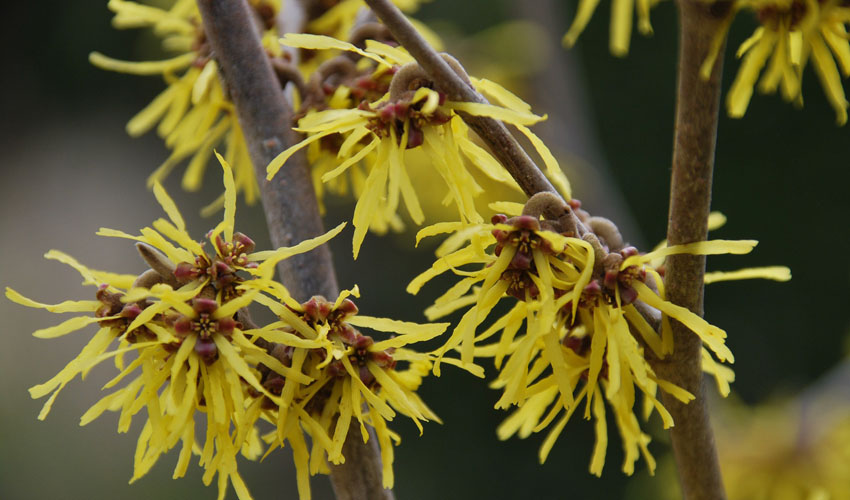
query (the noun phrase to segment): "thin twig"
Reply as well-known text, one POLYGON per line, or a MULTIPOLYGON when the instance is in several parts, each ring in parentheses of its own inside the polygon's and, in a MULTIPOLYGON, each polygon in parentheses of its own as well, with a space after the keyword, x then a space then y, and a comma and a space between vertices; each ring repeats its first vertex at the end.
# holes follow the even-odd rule
POLYGON ((646 246, 640 236, 634 214, 628 207, 622 188, 612 175, 598 141, 594 119, 588 105, 589 97, 582 73, 580 57, 575 51, 562 50, 560 39, 563 34, 566 3, 562 0, 537 0, 513 2, 511 9, 519 18, 531 21, 542 33, 536 42, 546 44, 538 48, 545 54, 552 53, 546 60, 545 68, 527 79, 529 103, 547 111, 549 119, 535 126, 537 135, 557 153, 556 148, 572 156, 565 169, 574 193, 581 193, 580 200, 594 215, 608 218, 617 222, 618 229, 629 243, 639 248, 646 246))
MULTIPOLYGON (((449 100, 480 103, 487 103, 486 99, 458 76, 451 67, 416 30, 399 9, 389 0, 365 0, 374 13, 387 27, 398 42, 406 48, 449 100)), ((547 191, 556 192, 552 185, 519 144, 503 123, 495 119, 459 113, 463 119, 481 138, 487 145, 492 153, 502 164, 529 197, 539 192, 547 191)))
MULTIPOLYGON (((706 240, 718 118, 722 61, 722 50, 708 82, 700 78, 699 71, 716 33, 729 12, 730 2, 718 2, 711 4, 689 0, 679 0, 680 26, 680 43, 677 104, 668 230, 668 239, 670 246, 706 240)), ((671 357, 655 366, 660 378, 674 383, 695 395, 696 399, 687 405, 666 394, 662 394, 664 405, 672 415, 676 425, 670 432, 684 498, 689 500, 724 499, 725 495, 711 427, 701 364, 702 342, 688 328, 676 321, 672 321, 675 350, 671 357)), ((705 256, 679 255, 667 257, 665 282, 667 300, 703 315, 703 280, 705 269, 705 256)))
MULTIPOLYGON (((265 168, 278 154, 299 140, 291 129, 292 112, 261 43, 246 0, 197 0, 207 38, 225 80, 247 143, 261 191, 261 195, 272 242, 276 246, 289 246, 323 233, 323 228, 306 158, 298 154, 288 161, 281 172, 270 182, 265 179, 265 168)), ((392 490, 383 489, 381 460, 374 432, 370 429, 371 437, 368 444, 363 443, 359 430, 350 433, 344 446, 345 464, 331 467, 331 477, 338 499, 363 499, 392 500, 392 490)), ((279 267, 282 281, 297 300, 305 300, 316 293, 331 298, 338 296, 338 287, 329 249, 324 245, 312 251, 286 259, 279 267)), ((288 2, 288 9, 300 4, 288 2)))

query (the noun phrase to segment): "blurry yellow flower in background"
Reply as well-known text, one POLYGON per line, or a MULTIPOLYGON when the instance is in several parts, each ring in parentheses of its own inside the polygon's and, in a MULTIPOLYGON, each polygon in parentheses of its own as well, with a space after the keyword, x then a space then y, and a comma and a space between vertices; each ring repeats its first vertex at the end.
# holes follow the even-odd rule
MULTIPOLYGON (((358 22, 358 16, 364 14, 368 8, 364 0, 335 0, 330 2, 315 2, 315 4, 330 4, 330 7, 320 11, 310 12, 311 19, 306 28, 307 33, 324 35, 340 39, 345 39, 349 37, 358 22)), ((427 26, 413 19, 408 17, 419 33, 423 35, 431 45, 440 51, 442 44, 438 36, 431 31, 427 26)), ((426 3, 431 0, 391 0, 399 9, 406 13, 411 13, 416 11, 422 3, 426 3)))
MULTIPOLYGON (((850 424, 850 404, 846 392, 848 367, 846 360, 822 380, 791 397, 772 398, 756 405, 748 405, 733 397, 716 406, 712 413, 719 460, 728 498, 734 500, 850 500, 850 424)), ((652 481, 638 480, 645 495, 662 500, 675 500, 681 498, 676 478, 673 457, 669 455, 659 460, 659 478, 652 481)))
MULTIPOLYGON (((651 9, 662 0, 611 0, 610 38, 609 45, 612 54, 619 57, 627 56, 630 43, 634 12, 637 12, 638 20, 638 29, 640 33, 647 36, 653 33, 649 15, 651 9)), ((563 44, 568 47, 572 47, 589 22, 598 5, 599 0, 579 0, 575 19, 563 39, 563 44)))
MULTIPOLYGON (((737 52, 737 58, 743 58, 735 80, 727 95, 727 109, 730 116, 737 118, 744 116, 758 79, 758 90, 763 93, 774 93, 779 89, 784 99, 802 105, 801 85, 804 71, 810 59, 828 100, 836 113, 836 122, 840 125, 846 124, 848 104, 841 79, 850 76, 850 43, 846 26, 850 21, 850 6, 840 0, 811 1, 801 0, 737 0, 734 5, 735 11, 746 10, 752 11, 760 24, 751 37, 741 44, 737 52)), ((710 53, 701 70, 702 76, 707 79, 734 16, 730 16, 723 30, 717 35, 710 53)))
MULTIPOLYGON (((233 167, 237 189, 250 205, 258 198, 258 189, 247 147, 232 104, 219 79, 218 68, 202 29, 200 15, 194 0, 172 0, 168 9, 125 0, 110 0, 107 7, 115 13, 112 25, 118 29, 135 28, 150 28, 157 37, 161 38, 163 51, 179 54, 173 58, 157 61, 131 62, 116 60, 94 51, 90 56, 91 63, 106 70, 142 75, 161 75, 167 86, 152 102, 129 121, 126 128, 131 136, 140 136, 157 125, 157 132, 171 151, 169 158, 149 177, 149 186, 162 181, 177 165, 188 159, 188 163, 182 179, 182 187, 189 191, 199 190, 212 150, 217 147, 224 150, 224 156, 233 167)), ((280 3, 275 0, 251 0, 251 4, 263 24, 263 43, 271 57, 279 57, 282 53, 276 41, 275 17, 280 3)), ((203 210, 206 214, 222 208, 220 198, 203 210)))
POLYGON ((850 404, 837 398, 824 406, 810 407, 808 401, 776 401, 755 407, 740 405, 728 405, 719 412, 716 438, 724 480, 730 500, 760 499, 783 500, 850 500, 850 477, 847 473, 850 462, 850 404))

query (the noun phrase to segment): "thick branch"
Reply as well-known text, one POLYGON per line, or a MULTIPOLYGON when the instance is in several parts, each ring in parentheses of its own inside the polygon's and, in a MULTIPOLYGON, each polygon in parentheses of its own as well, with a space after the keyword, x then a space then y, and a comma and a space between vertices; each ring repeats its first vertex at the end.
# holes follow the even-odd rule
MULTIPOLYGON (((700 78, 699 71, 715 35, 729 12, 729 4, 723 1, 711 4, 689 0, 679 0, 680 26, 680 51, 678 73, 678 87, 668 232, 669 245, 674 245, 706 240, 719 105, 722 50, 709 81, 700 78)), ((687 405, 664 393, 664 406, 671 412, 675 422, 671 435, 684 499, 724 499, 725 495, 711 427, 701 364, 701 340, 680 322, 672 321, 675 349, 670 359, 657 365, 657 374, 694 394, 697 398, 687 405)), ((703 315, 703 279, 705 268, 705 256, 679 255, 667 258, 665 280, 668 300, 703 315)))
MULTIPOLYGON (((206 34, 235 106, 240 124, 247 143, 258 181, 272 243, 275 247, 290 246, 319 235, 324 232, 306 158, 300 154, 289 161, 272 181, 265 181, 265 168, 275 156, 298 140, 291 128, 292 111, 286 100, 261 43, 248 6, 244 0, 198 0, 206 34)), ((329 250, 326 245, 312 251, 286 259, 279 266, 282 280, 296 299, 305 300, 316 294, 334 297, 339 292, 329 250)))
MULTIPOLYGON (((246 140, 259 184, 271 240, 275 246, 289 246, 322 233, 323 228, 308 165, 304 156, 299 154, 290 159, 272 181, 265 180, 265 168, 275 156, 299 140, 291 129, 292 111, 286 100, 261 42, 245 0, 197 0, 205 31, 237 112, 239 122, 246 140)), ((338 499, 393 499, 392 491, 383 489, 381 460, 373 431, 369 444, 363 444, 359 430, 349 433, 343 452, 347 459, 344 465, 331 467, 331 477, 338 499)), ((286 259, 279 267, 282 281, 296 299, 305 300, 316 293, 333 299, 339 292, 329 249, 324 245, 312 251, 286 259)), ((288 1, 289 9, 297 3, 288 1)))
MULTIPOLYGON (((416 30, 399 9, 389 0, 365 0, 376 15, 387 27, 395 38, 414 58, 439 88, 450 100, 483 103, 487 103, 486 99, 458 76, 451 67, 416 30)), ((461 117, 479 136, 487 145, 491 152, 502 164, 529 197, 539 192, 546 191, 557 192, 502 122, 493 119, 460 113, 461 117)))

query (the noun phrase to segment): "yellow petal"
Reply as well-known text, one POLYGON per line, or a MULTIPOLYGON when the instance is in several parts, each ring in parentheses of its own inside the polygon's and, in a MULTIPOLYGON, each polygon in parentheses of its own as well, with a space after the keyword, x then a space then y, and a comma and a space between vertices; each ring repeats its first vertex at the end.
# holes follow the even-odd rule
POLYGON ((72 312, 92 312, 98 309, 102 304, 98 301, 64 301, 58 304, 52 305, 40 303, 23 296, 11 288, 6 287, 5 295, 9 300, 28 307, 45 309, 51 312, 57 313, 72 312))
POLYGON ((56 338, 78 330, 86 326, 99 321, 113 319, 117 318, 118 316, 105 317, 101 318, 99 317, 81 316, 69 319, 57 325, 50 327, 37 330, 32 333, 34 337, 46 339, 56 338))
POLYGON ((230 166, 220 154, 216 150, 215 154, 223 169, 223 181, 225 189, 224 206, 224 216, 223 220, 225 224, 224 229, 224 237, 226 242, 232 242, 235 223, 236 199, 236 188, 233 176, 233 172, 230 166))
POLYGON ((528 112, 521 112, 489 104, 468 102, 454 102, 448 101, 443 104, 447 108, 477 116, 489 117, 498 120, 515 125, 532 125, 546 119, 546 115, 542 116, 538 116, 528 112))
POLYGON ((166 192, 159 182, 155 182, 153 186, 153 191, 157 200, 176 227, 181 231, 185 231, 185 223, 174 201, 166 192))
POLYGON ((393 66, 391 64, 379 56, 362 50, 352 44, 326 36, 309 34, 286 33, 280 40, 281 45, 306 49, 321 50, 333 49, 354 52, 362 56, 373 60, 380 64, 387 66, 393 66))
POLYGON ((317 237, 304 240, 296 245, 289 247, 282 247, 276 250, 257 252, 248 255, 248 260, 254 262, 262 261, 261 266, 272 267, 280 261, 297 254, 305 253, 325 243, 341 232, 346 225, 345 221, 331 230, 317 237))
POLYGON ((175 71, 189 66, 197 57, 194 52, 187 53, 170 59, 159 61, 133 62, 117 60, 106 56, 98 52, 92 52, 89 56, 89 62, 94 65, 102 69, 106 70, 139 75, 152 75, 175 71))
POLYGON ((732 280, 755 279, 768 279, 776 281, 789 281, 791 278, 791 272, 789 268, 784 266, 771 266, 767 267, 747 268, 734 271, 718 271, 706 273, 704 279, 705 284, 732 280))
POLYGON ((623 270, 630 266, 640 264, 664 256, 681 254, 704 255, 732 254, 739 255, 749 253, 759 242, 755 240, 710 240, 680 245, 676 245, 665 247, 643 255, 636 255, 629 257, 622 262, 620 269, 623 270))
POLYGON ((401 65, 414 61, 414 58, 407 53, 402 47, 393 47, 378 41, 369 39, 365 41, 366 49, 370 52, 382 57, 395 63, 401 65))
POLYGON ((639 299, 669 316, 679 321, 701 338, 718 357, 722 361, 734 362, 734 356, 724 342, 727 333, 719 328, 710 324, 696 314, 685 308, 663 300, 645 285, 638 281, 634 281, 633 286, 639 295, 639 299))
POLYGON ((578 4, 576 15, 568 31, 563 37, 562 42, 566 47, 571 48, 575 43, 580 35, 584 30, 591 18, 600 0, 581 0, 578 4))

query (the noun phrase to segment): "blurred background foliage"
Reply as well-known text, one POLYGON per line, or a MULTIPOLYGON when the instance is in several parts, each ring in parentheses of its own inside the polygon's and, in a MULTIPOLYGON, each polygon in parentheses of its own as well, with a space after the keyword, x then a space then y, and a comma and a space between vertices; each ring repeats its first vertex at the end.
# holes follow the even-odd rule
MULTIPOLYGON (((162 89, 161 81, 99 71, 86 62, 90 50, 132 60, 157 57, 156 41, 146 33, 113 31, 105 2, 4 2, 2 109, 3 181, 0 185, 0 283, 44 302, 89 297, 74 271, 40 257, 51 248, 60 249, 95 267, 137 273, 144 269, 130 244, 93 236, 101 225, 133 232, 161 215, 152 195, 143 187, 146 177, 168 154, 153 134, 132 141, 123 131, 124 123, 162 89)), ((790 283, 748 282, 712 284, 706 295, 707 318, 727 330, 736 359, 735 398, 751 406, 779 396, 793 397, 844 359, 848 329, 850 232, 847 228, 849 128, 839 128, 811 68, 804 80, 805 109, 799 110, 773 96, 755 96, 744 120, 720 119, 713 205, 730 219, 715 237, 759 239, 761 243, 751 256, 709 259, 709 270, 780 264, 791 266, 794 277, 790 283)), ((541 132, 562 160, 574 184, 574 193, 592 213, 616 217, 628 239, 647 249, 665 236, 673 123, 677 26, 674 4, 665 1, 652 12, 653 38, 633 37, 630 56, 618 60, 607 53, 609 3, 604 1, 574 50, 565 52, 559 42, 571 19, 576 3, 544 0, 432 0, 416 14, 447 38, 447 45, 475 75, 502 80, 551 116, 541 132), (517 24, 518 19, 544 20, 542 25, 517 24)), ((58 317, 0 300, 5 342, 0 352, 0 499, 213 498, 214 488, 203 489, 196 469, 180 482, 169 479, 177 455, 162 460, 150 474, 128 488, 139 421, 129 435, 115 435, 116 419, 112 414, 80 429, 78 417, 99 398, 98 389, 111 373, 105 364, 91 373, 88 383, 73 382, 59 398, 47 422, 35 420, 43 401, 31 401, 25 389, 54 375, 85 341, 82 334, 47 342, 30 337, 32 330, 58 323, 58 317)), ((602 479, 587 474, 593 439, 590 423, 574 419, 543 466, 536 461, 542 436, 499 443, 494 430, 506 414, 491 409, 498 396, 482 381, 455 370, 446 370, 442 378, 426 380, 421 393, 446 424, 427 424, 422 438, 410 422, 394 422, 404 439, 396 455, 397 496, 401 499, 532 498, 655 498, 642 462, 634 480, 621 475, 619 442, 612 438, 602 479)), ((400 292, 407 281, 430 265, 435 242, 412 249, 412 233, 367 239, 359 261, 350 261, 350 233, 332 242, 341 286, 361 285, 360 309, 368 314, 422 322, 424 308, 440 291, 432 284, 417 298, 400 292)), ((289 451, 274 453, 263 465, 244 462, 240 469, 256 498, 296 498, 289 451)), ((166 183, 198 238, 213 224, 197 212, 220 192, 218 173, 212 169, 202 193, 180 193, 178 174, 166 183)), ((723 81, 727 90, 737 67, 733 52, 755 27, 752 19, 740 18, 732 26, 723 81)), ((240 205, 237 226, 268 248, 261 210, 240 205)), ((326 225, 345 219, 353 205, 333 200, 326 225)), ((669 453, 665 438, 654 419, 652 452, 660 458, 669 453)), ((326 478, 314 480, 314 498, 333 498, 326 478)))

